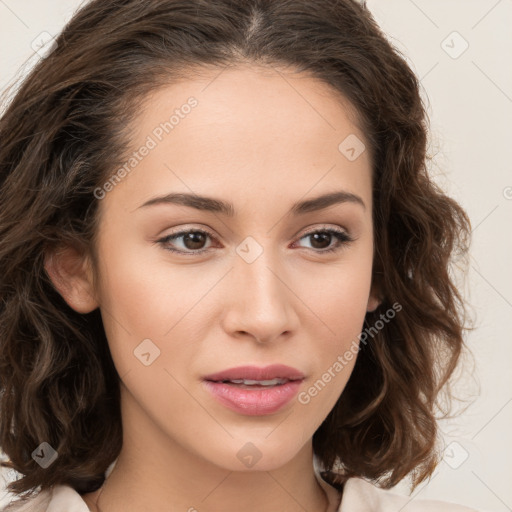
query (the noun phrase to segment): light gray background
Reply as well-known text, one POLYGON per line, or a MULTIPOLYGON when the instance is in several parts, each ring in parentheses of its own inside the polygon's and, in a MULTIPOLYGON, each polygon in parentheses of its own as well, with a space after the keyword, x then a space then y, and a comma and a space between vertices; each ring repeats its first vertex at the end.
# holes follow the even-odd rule
MULTIPOLYGON (((510 432, 512 413, 511 337, 508 323, 512 318, 512 241, 510 225, 512 216, 512 0, 369 0, 368 5, 381 26, 396 47, 402 51, 422 82, 424 98, 428 105, 432 131, 431 152, 435 154, 433 172, 438 182, 467 209, 473 224, 473 239, 469 277, 465 288, 476 322, 476 330, 467 336, 467 342, 475 356, 476 368, 473 373, 480 383, 480 392, 468 373, 461 379, 458 389, 466 399, 477 393, 474 403, 458 419, 441 423, 446 449, 444 458, 430 482, 422 485, 413 493, 412 497, 442 499, 496 512, 512 510, 512 442, 510 432)), ((0 0, 0 92, 21 73, 20 68, 24 63, 28 67, 39 58, 32 46, 44 31, 56 36, 81 2, 74 0, 0 0)), ((407 494, 407 487, 401 484, 395 491, 407 494)))

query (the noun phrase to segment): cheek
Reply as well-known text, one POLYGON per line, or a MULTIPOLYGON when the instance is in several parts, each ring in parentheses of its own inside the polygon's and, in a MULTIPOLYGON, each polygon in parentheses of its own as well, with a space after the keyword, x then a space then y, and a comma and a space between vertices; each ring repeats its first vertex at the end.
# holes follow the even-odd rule
POLYGON ((372 259, 366 251, 345 260, 338 266, 325 269, 316 275, 316 281, 309 280, 303 292, 316 314, 317 336, 311 335, 312 343, 309 356, 310 360, 314 360, 317 371, 314 381, 307 384, 313 385, 315 389, 308 388, 303 404, 311 402, 311 406, 322 410, 322 414, 326 414, 333 406, 346 385, 354 366, 358 354, 359 336, 362 330, 367 308, 371 282, 372 259))
POLYGON ((169 387, 169 374, 163 370, 168 369, 180 379, 179 373, 188 368, 198 352, 201 340, 208 336, 211 316, 211 298, 207 292, 214 287, 225 270, 205 266, 201 275, 196 267, 171 265, 163 252, 153 251, 124 246, 119 239, 108 246, 104 246, 100 269, 102 278, 101 311, 105 330, 113 360, 120 376, 126 375, 131 370, 130 379, 135 379, 142 365, 139 356, 150 351, 149 359, 154 361, 147 369, 153 370, 147 374, 149 379, 146 384, 158 388, 165 383, 169 387), (154 370, 162 369, 158 374, 163 381, 149 382, 158 376, 154 370))
POLYGON ((160 339, 163 333, 172 327, 174 318, 173 310, 176 305, 169 302, 169 298, 173 294, 166 294, 165 301, 162 297, 162 288, 168 288, 165 283, 155 274, 154 269, 136 246, 129 247, 113 237, 105 237, 106 241, 102 247, 103 257, 100 261, 101 289, 100 306, 103 322, 113 359, 120 375, 141 364, 134 356, 134 350, 146 339, 153 340, 156 346, 161 346, 160 339))
POLYGON ((172 326, 175 319, 196 294, 190 286, 191 282, 183 280, 182 273, 163 260, 156 247, 142 247, 142 244, 124 242, 111 237, 109 243, 105 243, 103 249, 105 256, 100 264, 102 287, 101 304, 111 315, 110 322, 114 321, 129 331, 157 333, 159 337, 172 326))
POLYGON ((297 284, 303 282, 301 295, 316 314, 320 323, 324 325, 324 339, 329 340, 328 333, 338 342, 359 333, 366 313, 371 286, 372 256, 370 244, 366 244, 357 251, 349 252, 336 263, 331 265, 318 265, 314 273, 309 272, 309 276, 297 280, 297 284))

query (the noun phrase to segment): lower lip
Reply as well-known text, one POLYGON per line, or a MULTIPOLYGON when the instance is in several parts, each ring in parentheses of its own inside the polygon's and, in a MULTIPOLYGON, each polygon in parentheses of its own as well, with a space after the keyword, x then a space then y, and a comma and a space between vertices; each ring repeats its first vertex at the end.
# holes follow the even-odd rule
POLYGON ((228 408, 238 413, 249 415, 261 415, 270 414, 276 412, 290 402, 297 393, 302 381, 303 380, 294 380, 278 386, 255 386, 252 388, 244 388, 231 384, 219 382, 207 381, 203 381, 206 388, 217 400, 228 408))

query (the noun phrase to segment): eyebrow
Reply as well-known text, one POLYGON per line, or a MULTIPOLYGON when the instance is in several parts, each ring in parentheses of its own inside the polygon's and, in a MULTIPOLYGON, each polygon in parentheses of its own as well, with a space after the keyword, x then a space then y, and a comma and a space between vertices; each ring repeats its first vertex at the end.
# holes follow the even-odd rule
MULTIPOLYGON (((185 206, 199 210, 218 213, 230 217, 235 216, 235 209, 232 203, 226 202, 215 198, 185 193, 171 193, 166 195, 151 198, 136 209, 143 208, 155 205, 168 204, 175 204, 185 206)), ((361 197, 352 193, 344 191, 337 191, 313 198, 296 202, 289 211, 293 216, 299 216, 308 213, 325 209, 336 204, 349 203, 359 204, 363 209, 367 209, 361 197)))

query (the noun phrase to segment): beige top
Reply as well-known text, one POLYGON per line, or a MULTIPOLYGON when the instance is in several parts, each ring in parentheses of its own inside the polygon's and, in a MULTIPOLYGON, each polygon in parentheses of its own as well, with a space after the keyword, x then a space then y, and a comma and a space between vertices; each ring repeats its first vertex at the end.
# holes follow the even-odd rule
MULTIPOLYGON (((480 512, 475 509, 446 502, 427 500, 418 500, 396 494, 387 490, 383 490, 360 478, 349 478, 345 484, 342 495, 321 477, 318 462, 315 456, 314 461, 315 475, 327 495, 329 502, 328 512, 480 512)), ((87 505, 80 495, 72 487, 65 485, 59 485, 41 492, 24 503, 14 503, 1 509, 2 512, 90 512, 87 505)), ((114 462, 106 472, 107 477, 113 467, 114 462)))

